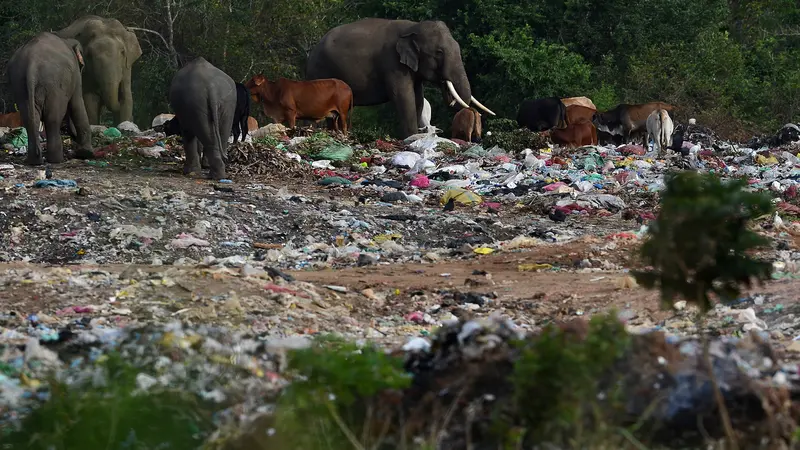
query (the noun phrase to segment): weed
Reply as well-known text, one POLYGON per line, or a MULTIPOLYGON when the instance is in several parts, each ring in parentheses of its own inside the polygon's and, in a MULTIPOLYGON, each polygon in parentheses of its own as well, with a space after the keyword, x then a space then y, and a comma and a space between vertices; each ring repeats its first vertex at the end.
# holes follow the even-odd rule
POLYGON ((255 139, 253 141, 254 144, 259 144, 266 145, 272 148, 274 148, 278 146, 281 142, 280 140, 273 136, 268 136, 270 135, 255 139))
POLYGON ((457 154, 459 150, 459 146, 448 142, 438 142, 434 151, 443 153, 446 155, 453 155, 457 154))
POLYGON ((388 355, 378 348, 371 346, 360 348, 354 344, 333 338, 326 337, 318 340, 311 348, 294 352, 290 358, 289 366, 296 379, 285 391, 278 406, 276 433, 283 449, 352 448, 367 448, 381 441, 393 419, 392 409, 379 402, 382 393, 407 387, 410 383, 410 377, 402 368, 402 360, 388 355))
POLYGON ((147 392, 137 392, 136 376, 138 371, 128 364, 118 354, 110 354, 107 360, 99 366, 105 385, 68 386, 56 380, 50 381, 50 399, 24 419, 19 429, 4 437, 2 448, 12 450, 59 450, 80 449, 84 450, 169 448, 176 449, 186 449, 197 448, 211 429, 210 415, 191 393, 177 391, 153 389, 147 392))

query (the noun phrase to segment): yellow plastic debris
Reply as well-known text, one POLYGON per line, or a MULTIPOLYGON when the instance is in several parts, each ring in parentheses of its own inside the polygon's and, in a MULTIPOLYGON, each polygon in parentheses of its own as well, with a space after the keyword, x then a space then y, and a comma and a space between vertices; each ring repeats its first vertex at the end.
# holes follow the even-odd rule
POLYGON ((383 234, 377 235, 373 237, 373 241, 374 241, 379 244, 385 242, 389 240, 397 240, 402 239, 402 235, 395 233, 391 234, 383 234))
POLYGON ((757 155, 756 158, 756 163, 760 165, 774 165, 778 164, 778 161, 776 157, 771 155, 768 157, 766 157, 762 155, 757 155))
POLYGON ((518 266, 518 271, 522 272, 533 271, 543 270, 552 268, 552 265, 548 264, 521 264, 519 265, 518 266))
POLYGON ((487 247, 480 247, 473 250, 476 254, 486 255, 490 254, 494 252, 494 249, 487 247))
POLYGON ((446 204, 451 199, 461 204, 468 205, 478 205, 483 201, 480 195, 468 190, 460 188, 451 188, 445 192, 440 201, 442 205, 446 204))
POLYGON ((20 376, 20 380, 23 385, 30 388, 37 389, 41 384, 40 380, 30 378, 23 373, 21 373, 20 376))

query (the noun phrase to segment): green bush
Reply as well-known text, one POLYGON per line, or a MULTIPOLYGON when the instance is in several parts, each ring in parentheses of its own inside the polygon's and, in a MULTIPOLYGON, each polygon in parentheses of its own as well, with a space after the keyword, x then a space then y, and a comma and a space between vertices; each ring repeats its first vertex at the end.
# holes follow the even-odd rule
POLYGON ((653 268, 633 273, 637 280, 648 288, 659 288, 664 305, 671 305, 677 295, 698 305, 703 312, 711 308, 712 294, 723 300, 733 300, 740 295, 741 285, 750 286, 752 280, 769 280, 772 267, 771 263, 751 258, 748 253, 755 249, 769 244, 770 240, 749 229, 750 221, 773 211, 770 194, 746 191, 747 180, 743 178, 724 182, 714 174, 701 174, 686 171, 671 175, 667 179, 657 220, 651 223, 646 239, 640 250, 646 264, 653 268))
POLYGON ((527 148, 536 150, 547 147, 547 139, 543 137, 538 133, 533 132, 525 128, 506 132, 496 132, 492 131, 492 134, 484 137, 482 144, 484 148, 488 149, 494 146, 497 146, 510 153, 517 153, 527 148))
POLYGON ((397 413, 379 402, 380 394, 386 391, 401 389, 409 386, 411 378, 402 368, 403 360, 387 355, 382 349, 372 346, 360 348, 354 344, 339 339, 324 337, 316 341, 312 348, 291 353, 289 365, 296 378, 282 396, 278 406, 275 439, 280 443, 277 448, 289 450, 339 449, 354 448, 354 441, 367 449, 381 441, 383 437, 378 430, 383 429, 383 425, 397 419, 392 414, 397 413))
POLYGON ((532 443, 546 442, 557 445, 567 445, 579 439, 582 432, 597 439, 596 433, 604 426, 613 425, 617 420, 617 408, 622 407, 618 401, 616 380, 610 379, 613 367, 630 348, 631 340, 623 325, 613 314, 593 317, 590 322, 584 340, 576 333, 564 331, 551 325, 545 328, 541 335, 520 344, 521 353, 515 365, 511 380, 514 387, 513 410, 525 432, 526 449, 532 443))
POLYGON ((491 118, 486 120, 485 131, 491 131, 493 134, 499 132, 511 132, 516 130, 520 128, 516 120, 512 119, 502 118, 491 118))

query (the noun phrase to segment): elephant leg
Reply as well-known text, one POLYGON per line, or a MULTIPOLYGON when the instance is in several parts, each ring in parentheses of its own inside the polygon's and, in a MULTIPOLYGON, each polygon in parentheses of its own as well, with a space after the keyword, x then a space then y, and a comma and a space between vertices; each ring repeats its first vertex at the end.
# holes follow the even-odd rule
POLYGON ((39 132, 40 124, 40 113, 34 105, 29 105, 22 101, 19 105, 19 110, 23 119, 28 137, 28 147, 27 156, 25 162, 28 165, 41 165, 44 161, 40 145, 40 136, 39 132))
POLYGON ((183 169, 184 175, 196 174, 200 174, 202 170, 200 162, 200 156, 198 152, 198 140, 196 136, 189 132, 184 130, 182 133, 182 139, 184 147, 185 156, 184 171, 183 169))
POLYGON ((395 104, 401 124, 401 130, 403 138, 413 135, 418 131, 418 112, 416 101, 416 93, 411 80, 403 78, 396 80, 391 80, 387 83, 394 88, 394 95, 392 100, 395 104))
POLYGON ((43 113, 47 139, 46 148, 46 158, 48 163, 62 163, 64 159, 63 145, 61 137, 61 125, 66 113, 67 105, 55 100, 47 100, 43 113))
POLYGON ((132 121, 133 117, 133 104, 131 82, 131 70, 129 68, 123 70, 123 75, 122 82, 119 89, 119 106, 118 123, 126 121, 132 121))
MULTIPOLYGON (((223 158, 223 150, 216 142, 217 138, 213 135, 220 131, 213 128, 209 128, 209 136, 204 136, 201 140, 204 149, 203 158, 206 159, 210 168, 210 178, 216 180, 226 178, 225 165, 223 158)), ((227 145, 227 133, 224 134, 226 141, 222 143, 227 145)))
POLYGON ((67 114, 69 125, 73 134, 76 138, 77 150, 80 156, 90 156, 86 153, 92 153, 91 133, 91 129, 89 120, 80 87, 79 85, 69 102, 67 114))
POLYGON ((100 119, 100 98, 98 94, 91 92, 83 91, 83 101, 88 119, 89 123, 94 125, 100 124, 99 117, 100 119))

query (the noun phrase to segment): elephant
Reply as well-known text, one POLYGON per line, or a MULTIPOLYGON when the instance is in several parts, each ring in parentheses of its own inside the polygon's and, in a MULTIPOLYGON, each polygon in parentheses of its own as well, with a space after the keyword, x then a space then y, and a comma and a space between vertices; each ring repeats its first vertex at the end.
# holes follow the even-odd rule
POLYGON ((228 140, 231 135, 237 99, 236 85, 232 78, 200 56, 179 70, 173 77, 169 92, 169 102, 179 123, 185 154, 184 174, 201 173, 201 162, 198 143, 202 145, 203 159, 209 163, 211 179, 223 179, 226 175, 225 168, 228 140))
POLYGON ((423 107, 423 82, 440 83, 445 102, 452 107, 457 103, 462 107, 468 107, 468 101, 490 114, 495 115, 473 97, 461 57, 461 48, 442 21, 426 21, 418 22, 368 18, 338 26, 328 31, 310 52, 307 61, 305 79, 310 80, 328 78, 337 78, 348 84, 352 89, 355 106, 368 106, 393 102, 398 112, 403 138, 417 132, 423 107))
POLYGON ((90 123, 99 125, 103 106, 111 111, 116 125, 125 121, 133 121, 133 102, 131 86, 131 72, 133 63, 143 54, 135 33, 126 27, 116 19, 106 18, 90 15, 78 19, 65 28, 54 33, 63 38, 70 38, 78 40, 83 48, 86 66, 82 76, 84 101, 90 123))
POLYGON ((81 79, 81 71, 84 64, 81 45, 76 39, 63 39, 51 33, 43 32, 15 51, 8 63, 7 72, 13 98, 18 106, 28 137, 27 164, 38 165, 44 162, 40 146, 39 129, 43 121, 47 138, 46 149, 46 158, 48 163, 60 163, 64 161, 63 145, 60 132, 63 120, 66 116, 76 131, 76 141, 80 156, 91 152, 91 130, 84 103, 81 79))

